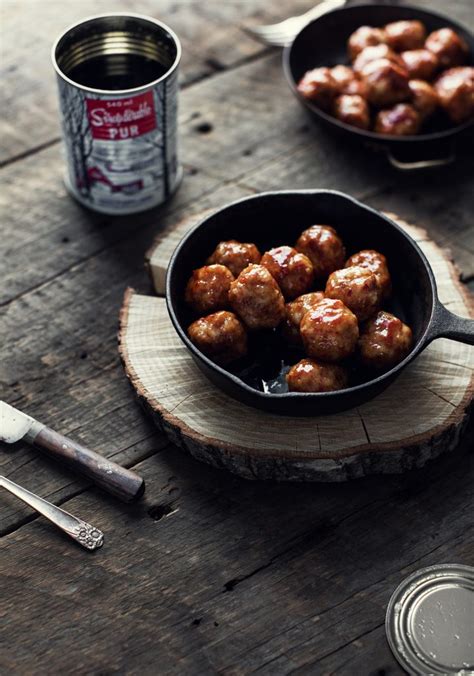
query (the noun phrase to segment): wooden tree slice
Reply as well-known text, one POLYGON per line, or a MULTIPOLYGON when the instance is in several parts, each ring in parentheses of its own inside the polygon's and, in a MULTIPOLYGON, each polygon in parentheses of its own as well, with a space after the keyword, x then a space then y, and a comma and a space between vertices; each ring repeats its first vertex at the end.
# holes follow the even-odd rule
MULTIPOLYGON (((382 394, 358 408, 337 414, 311 418, 283 417, 248 407, 224 394, 204 377, 179 339, 169 320, 164 299, 140 295, 129 289, 126 293, 121 313, 119 340, 120 350, 126 373, 140 400, 169 439, 198 459, 248 478, 287 480, 339 481, 379 473, 397 473, 422 466, 429 460, 456 447, 468 418, 474 391, 474 350, 467 345, 444 339, 434 341, 382 394)), ((437 279, 440 298, 450 310, 463 316, 473 316, 472 301, 459 281, 459 277, 447 254, 429 239, 424 230, 401 223, 419 243, 430 262, 437 279)), ((158 242, 149 253, 148 262, 157 292, 162 292, 161 280, 169 257, 169 245, 158 242)), ((196 219, 190 219, 180 224, 178 240, 196 219)))

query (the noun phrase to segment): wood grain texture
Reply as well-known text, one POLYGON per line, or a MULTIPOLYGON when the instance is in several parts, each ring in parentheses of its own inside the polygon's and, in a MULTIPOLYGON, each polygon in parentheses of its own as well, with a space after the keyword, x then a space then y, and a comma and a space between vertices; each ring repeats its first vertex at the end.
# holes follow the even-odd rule
MULTIPOLYGON (((247 478, 297 480, 345 480, 370 474, 400 472, 421 466, 444 451, 453 451, 466 424, 474 390, 474 351, 469 346, 447 340, 437 340, 381 395, 357 408, 339 414, 307 419, 271 415, 243 405, 224 394, 208 381, 195 365, 190 355, 174 331, 163 300, 128 291, 124 301, 119 338, 121 354, 131 384, 159 427, 173 442, 189 451, 196 458, 227 469, 247 478)), ((436 278, 441 301, 454 312, 462 316, 474 316, 473 305, 457 279, 458 274, 444 252, 429 239, 425 230, 408 225, 392 214, 394 219, 417 241, 430 262, 436 278)), ((169 244, 173 237, 156 244, 147 257, 156 292, 163 294, 162 281, 168 264, 169 244)), ((179 224, 174 232, 178 239, 194 224, 188 219, 179 224)))
POLYGON ((401 674, 385 642, 383 627, 385 609, 392 591, 402 579, 419 567, 445 561, 472 564, 473 539, 471 512, 473 470, 472 458, 460 450, 425 469, 397 477, 374 477, 344 484, 319 485, 248 482, 194 461, 172 446, 136 466, 149 486, 144 501, 131 509, 91 491, 69 500, 67 508, 103 529, 107 544, 92 556, 72 546, 41 518, 2 539, 0 574, 2 589, 2 613, 6 620, 0 636, 0 671, 10 673, 59 673, 198 674, 250 674, 260 669, 266 674, 287 674, 296 669, 313 674, 401 674))
MULTIPOLYGON (((207 674, 288 673, 393 676, 401 673, 384 640, 383 615, 389 596, 401 579, 420 566, 448 561, 472 564, 472 494, 474 427, 471 421, 460 448, 424 468, 396 477, 380 476, 343 484, 317 485, 248 482, 196 462, 170 444, 136 404, 116 352, 117 317, 127 285, 149 294, 142 256, 155 237, 184 217, 261 190, 297 187, 339 189, 429 227, 429 236, 450 249, 466 280, 472 279, 474 248, 472 174, 472 141, 466 141, 456 164, 444 171, 407 178, 388 168, 384 157, 361 147, 349 148, 311 122, 285 87, 279 52, 270 53, 241 32, 239 25, 277 19, 311 6, 315 2, 160 2, 130 0, 125 9, 157 15, 179 31, 184 44, 180 122, 185 179, 177 195, 162 209, 131 219, 104 219, 79 207, 64 194, 54 80, 48 51, 57 33, 69 22, 87 14, 124 8, 123 0, 73 3, 5 0, 0 4, 3 100, 1 129, 2 174, 0 260, 0 396, 57 429, 144 475, 148 486, 143 503, 125 508, 24 444, 0 447, 0 472, 105 529, 106 546, 90 558, 9 495, 0 495, 0 581, 1 593, 0 672, 12 674, 63 673, 88 674, 207 674)), ((458 0, 449 6, 449 15, 473 28, 471 0, 458 0)), ((443 0, 417 0, 417 4, 447 12, 443 0)))
POLYGON ((242 28, 243 18, 247 25, 283 17, 291 11, 302 11, 312 5, 306 0, 279 3, 278 9, 264 0, 254 0, 242 15, 242 4, 236 0, 228 0, 220 5, 214 3, 209 9, 205 4, 192 0, 188 2, 163 1, 158 5, 152 0, 83 0, 79 3, 50 0, 39 7, 36 0, 22 0, 20 12, 16 0, 4 0, 1 7, 3 36, 1 50, 4 90, 3 112, 1 124, 0 163, 4 163, 37 149, 58 141, 60 135, 55 77, 50 58, 51 47, 56 37, 70 25, 85 17, 108 12, 134 12, 158 18, 171 26, 181 39, 183 50, 180 77, 181 86, 187 86, 211 75, 256 57, 268 51, 264 46, 250 37, 242 28))

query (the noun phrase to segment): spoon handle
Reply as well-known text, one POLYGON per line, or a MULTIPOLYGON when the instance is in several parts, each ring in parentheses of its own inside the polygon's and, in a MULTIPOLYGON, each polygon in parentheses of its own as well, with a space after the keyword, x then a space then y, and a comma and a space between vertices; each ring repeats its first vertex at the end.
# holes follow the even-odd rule
POLYGON ((3 476, 0 476, 0 486, 4 488, 44 516, 81 545, 89 550, 94 550, 102 546, 104 539, 104 534, 98 529, 86 522, 74 516, 22 487, 3 476))

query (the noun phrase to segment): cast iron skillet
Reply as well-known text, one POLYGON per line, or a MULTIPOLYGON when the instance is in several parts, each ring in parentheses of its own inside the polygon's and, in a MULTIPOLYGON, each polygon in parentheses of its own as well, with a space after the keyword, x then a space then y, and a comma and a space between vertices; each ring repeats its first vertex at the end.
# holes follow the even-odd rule
POLYGON ((461 135, 473 126, 473 119, 456 126, 441 112, 437 113, 426 126, 424 133, 408 137, 395 137, 362 130, 342 122, 324 112, 297 92, 296 85, 306 71, 316 67, 350 63, 347 54, 347 41, 351 33, 362 25, 381 26, 392 21, 417 19, 425 23, 428 33, 443 27, 450 27, 460 34, 469 46, 470 53, 468 61, 471 66, 474 62, 474 36, 464 28, 443 15, 415 7, 376 4, 350 6, 335 10, 323 15, 303 28, 290 46, 285 48, 283 54, 283 68, 290 87, 301 103, 309 110, 312 115, 332 129, 343 134, 348 138, 373 144, 385 150, 391 163, 399 169, 415 169, 446 164, 454 159, 455 145, 461 135))
POLYGON ((166 286, 167 306, 173 325, 198 366, 211 381, 228 394, 246 404, 277 413, 292 415, 315 415, 343 410, 360 404, 376 395, 389 385, 408 364, 434 339, 443 336, 474 345, 474 320, 461 318, 446 310, 438 299, 433 273, 424 255, 415 242, 397 225, 386 217, 343 193, 323 190, 262 193, 230 204, 206 218, 184 237, 174 252, 168 270, 166 286), (186 330, 194 318, 184 302, 185 287, 193 269, 202 266, 219 241, 231 239, 256 243, 261 251, 282 244, 293 244, 302 230, 317 222, 335 226, 345 243, 348 255, 365 248, 373 248, 387 255, 394 288, 394 301, 386 307, 412 326, 415 345, 405 360, 384 374, 374 377, 365 371, 353 371, 349 389, 325 393, 288 393, 281 367, 294 364, 305 355, 286 350, 276 330, 251 336, 250 357, 223 369, 206 357, 187 337, 186 330))

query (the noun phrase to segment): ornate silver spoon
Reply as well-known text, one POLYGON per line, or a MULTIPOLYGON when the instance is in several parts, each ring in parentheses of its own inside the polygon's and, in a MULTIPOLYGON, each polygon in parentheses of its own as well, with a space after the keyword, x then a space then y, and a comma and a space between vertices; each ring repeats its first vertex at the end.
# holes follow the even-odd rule
POLYGON ((94 550, 102 546, 104 541, 104 535, 101 531, 90 524, 74 516, 22 487, 3 476, 0 475, 0 487, 4 488, 44 516, 81 545, 89 550, 94 550))

